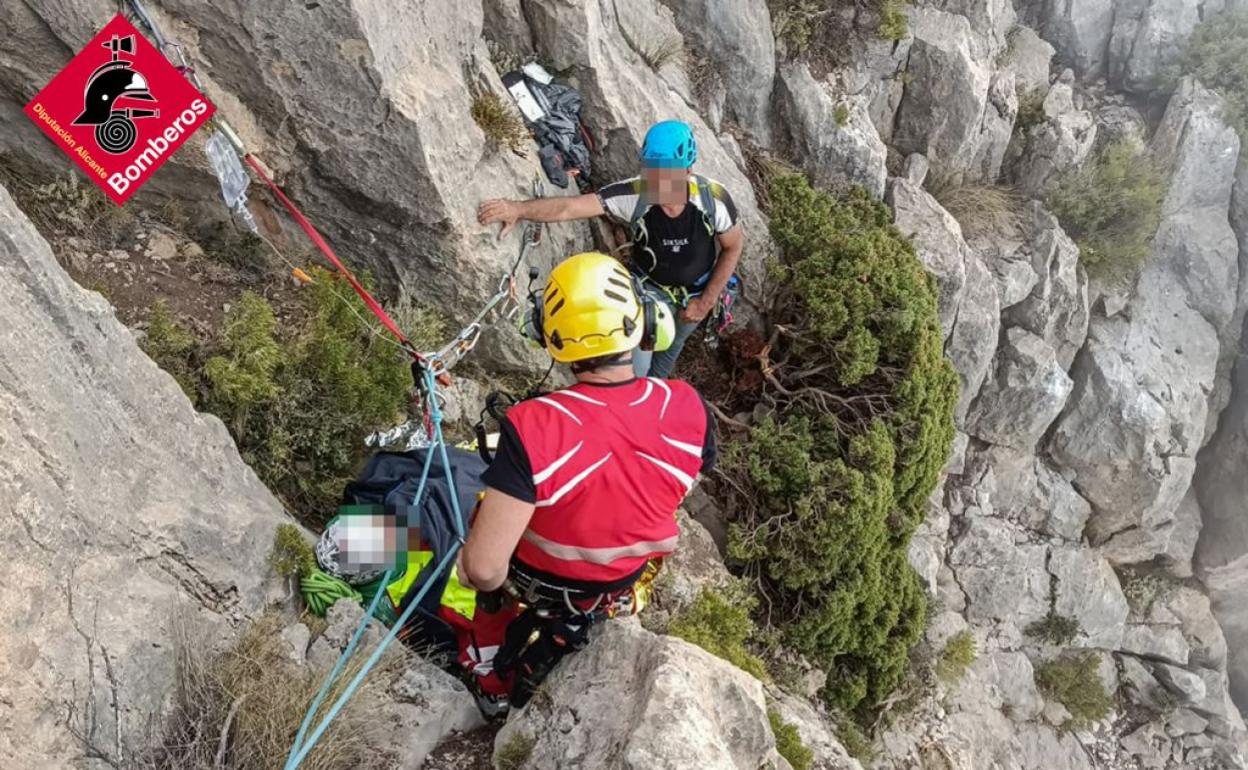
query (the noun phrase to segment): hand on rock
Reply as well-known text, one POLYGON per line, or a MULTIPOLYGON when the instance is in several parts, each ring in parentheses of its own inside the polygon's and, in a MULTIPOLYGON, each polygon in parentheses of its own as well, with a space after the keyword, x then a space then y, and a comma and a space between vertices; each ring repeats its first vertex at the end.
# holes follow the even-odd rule
POLYGON ((499 233, 499 239, 506 237, 514 227, 519 217, 519 206, 511 201, 500 199, 492 199, 481 202, 478 212, 478 220, 480 224, 486 225, 498 222, 503 225, 499 233))

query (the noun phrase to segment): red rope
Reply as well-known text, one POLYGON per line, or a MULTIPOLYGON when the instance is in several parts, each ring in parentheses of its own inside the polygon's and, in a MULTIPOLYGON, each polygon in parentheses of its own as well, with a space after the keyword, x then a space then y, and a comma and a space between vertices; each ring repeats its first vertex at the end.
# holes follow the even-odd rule
POLYGON ((343 264, 317 230, 268 175, 261 164, 252 154, 248 153, 243 158, 281 202, 310 239, 348 282, 368 308, 389 331, 402 342, 406 350, 422 365, 425 361, 380 304, 365 288, 348 268, 343 264))

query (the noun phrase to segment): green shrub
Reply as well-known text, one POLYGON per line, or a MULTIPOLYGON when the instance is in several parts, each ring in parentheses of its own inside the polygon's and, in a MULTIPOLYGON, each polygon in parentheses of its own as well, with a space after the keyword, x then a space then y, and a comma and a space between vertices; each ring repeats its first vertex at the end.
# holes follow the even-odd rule
POLYGON ((855 758, 865 765, 869 765, 875 758, 877 753, 873 743, 869 736, 852 720, 844 719, 838 722, 835 730, 837 738, 849 755, 855 758))
MULTIPOLYGON (((729 537, 732 556, 760 574, 772 617, 788 643, 830 671, 825 698, 846 711, 876 704, 905 678, 909 651, 921 635, 925 613, 924 591, 905 557, 910 535, 923 519, 927 499, 938 480, 952 441, 957 376, 943 356, 934 282, 914 255, 913 246, 892 225, 889 210, 859 189, 839 201, 812 189, 802 176, 785 176, 772 183, 771 232, 782 254, 769 273, 775 300, 767 314, 775 340, 756 398, 773 405, 774 414, 756 423, 746 438, 726 441, 722 471, 735 481, 722 487, 730 509, 740 512, 729 537)), ((748 412, 752 403, 733 404, 748 412)))
POLYGON ((1113 707, 1113 701, 1105 689, 1099 674, 1099 665, 1096 655, 1085 651, 1042 664, 1035 670, 1035 681, 1044 695, 1061 703, 1072 715, 1066 727, 1070 729, 1078 729, 1104 718, 1113 707))
POLYGON ((1045 121, 1044 103, 1046 95, 1039 89, 1033 89, 1025 91, 1020 90, 1018 97, 1018 109, 1013 130, 1018 134, 1024 136, 1034 127, 1045 121))
POLYGON ((784 721, 780 714, 773 709, 768 709, 768 717, 775 740, 777 752, 791 765, 794 770, 808 770, 814 758, 814 752, 803 743, 797 727, 784 721))
POLYGON ((1030 624, 1025 628, 1024 633, 1030 636, 1047 642, 1056 646, 1067 646, 1082 634, 1081 626, 1075 618, 1061 615, 1051 608, 1046 617, 1030 624))
POLYGON ((1193 75, 1204 85, 1218 92, 1225 102, 1225 120, 1243 136, 1248 137, 1248 10, 1211 16, 1195 28, 1186 43, 1177 67, 1179 73, 1193 75))
POLYGON ((964 631, 949 639, 943 651, 937 660, 935 668, 938 678, 947 684, 959 682, 965 674, 966 670, 977 658, 977 649, 975 639, 969 631, 964 631))
POLYGON ((885 0, 881 8, 881 20, 878 30, 878 34, 881 39, 891 41, 900 41, 908 35, 908 18, 905 12, 905 3, 900 0, 885 0))
POLYGON ((475 96, 471 103, 470 112, 473 119, 494 146, 505 146, 518 153, 522 152, 529 135, 522 118, 516 112, 512 105, 496 94, 492 93, 486 93, 475 96))
POLYGON ((204 367, 204 374, 210 386, 209 409, 233 426, 238 440, 251 413, 279 395, 283 390, 275 378, 279 366, 285 363, 287 355, 276 338, 276 322, 272 308, 264 298, 252 292, 245 292, 226 314, 221 352, 208 359, 204 367))
POLYGON ((1160 209, 1165 190, 1164 180, 1142 147, 1129 139, 1104 146, 1091 161, 1065 175, 1049 198, 1048 205, 1068 233, 1079 244, 1081 261, 1090 273, 1109 278, 1130 275, 1148 255, 1160 221, 1160 209))
POLYGON ((1132 616, 1139 619, 1146 619, 1157 601, 1166 599, 1182 584, 1180 580, 1164 573, 1149 572, 1142 569, 1127 569, 1120 575, 1124 595, 1128 602, 1132 616))
POLYGON ((805 53, 809 49, 814 33, 813 22, 820 10, 819 5, 813 0, 793 0, 778 9, 773 17, 773 31, 776 38, 783 41, 791 54, 798 55, 805 53))
POLYGON ((301 578, 312 573, 316 566, 315 555, 312 546, 308 543, 299 527, 286 523, 278 525, 273 546, 268 557, 268 562, 280 576, 288 578, 301 578))
POLYGON ((194 404, 198 398, 198 388, 194 362, 197 346, 195 337, 177 322, 167 302, 161 298, 153 305, 146 333, 139 346, 155 363, 172 376, 194 404))
POLYGON ((749 652, 746 645, 756 635, 756 628, 750 615, 758 600, 737 583, 722 591, 705 586, 693 604, 675 616, 670 622, 668 629, 669 634, 686 640, 725 660, 761 680, 769 679, 764 663, 761 659, 749 652))
POLYGON ((318 269, 312 271, 313 282, 300 293, 301 311, 285 325, 279 337, 271 305, 257 294, 245 293, 228 312, 219 349, 204 366, 205 408, 220 417, 230 428, 242 454, 266 484, 310 524, 320 524, 331 515, 342 488, 366 453, 361 440, 367 433, 398 421, 406 405, 411 380, 405 355, 376 328, 366 328, 361 319, 370 317, 362 301, 332 273, 318 269))
POLYGON ((528 760, 536 744, 535 738, 523 732, 517 732, 494 753, 494 765, 497 770, 519 770, 528 760))

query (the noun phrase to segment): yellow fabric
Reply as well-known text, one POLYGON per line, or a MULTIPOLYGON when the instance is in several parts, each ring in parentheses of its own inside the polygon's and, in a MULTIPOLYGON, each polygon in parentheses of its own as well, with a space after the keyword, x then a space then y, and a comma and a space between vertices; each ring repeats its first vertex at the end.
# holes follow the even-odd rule
MULTIPOLYGON (((395 608, 400 606, 402 601, 423 569, 433 558, 434 554, 430 551, 408 551, 407 569, 399 578, 387 585, 386 592, 395 608)), ((440 604, 451 609, 469 620, 474 617, 476 603, 476 591, 462 585, 458 579, 456 567, 452 567, 451 574, 446 587, 440 599, 440 604)))
POLYGON ((632 287, 631 277, 620 262, 609 256, 596 252, 587 252, 569 257, 551 270, 542 301, 544 342, 554 360, 564 363, 627 352, 638 346, 642 339, 644 322, 641 305, 632 287))

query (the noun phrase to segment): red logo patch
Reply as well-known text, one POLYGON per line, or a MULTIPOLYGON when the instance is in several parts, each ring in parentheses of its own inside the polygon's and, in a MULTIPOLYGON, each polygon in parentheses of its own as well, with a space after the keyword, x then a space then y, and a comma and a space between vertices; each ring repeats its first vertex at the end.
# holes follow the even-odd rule
POLYGON ((120 206, 216 111, 212 104, 151 44, 119 13, 81 50, 23 110, 30 117, 120 206))

